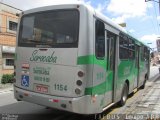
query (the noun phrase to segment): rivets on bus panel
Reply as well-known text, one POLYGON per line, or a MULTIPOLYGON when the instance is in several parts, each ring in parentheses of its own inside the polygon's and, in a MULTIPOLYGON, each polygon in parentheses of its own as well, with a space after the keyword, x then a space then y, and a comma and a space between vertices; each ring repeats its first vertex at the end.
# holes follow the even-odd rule
POLYGON ((79 86, 83 85, 82 84, 82 81, 81 80, 77 80, 76 84, 79 86))
POLYGON ((78 88, 77 89, 76 87, 75 92, 78 96, 81 92, 82 91, 78 88))
POLYGON ((83 77, 84 75, 85 74, 81 71, 79 71, 78 74, 79 77, 83 77))

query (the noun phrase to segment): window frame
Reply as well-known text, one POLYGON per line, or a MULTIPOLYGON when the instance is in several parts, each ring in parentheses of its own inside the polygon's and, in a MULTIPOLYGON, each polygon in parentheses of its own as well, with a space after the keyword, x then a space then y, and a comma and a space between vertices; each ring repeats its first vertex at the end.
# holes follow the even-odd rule
POLYGON ((14 62, 15 62, 14 58, 3 58, 3 69, 14 69, 14 62), (13 60, 13 65, 7 65, 7 60, 13 60))
POLYGON ((18 23, 14 22, 14 21, 9 21, 9 30, 11 30, 11 31, 17 31, 18 23), (15 30, 10 28, 14 28, 16 26, 15 30), (15 26, 13 27, 13 26, 15 26), (12 25, 12 26, 11 26, 12 25))
MULTIPOLYGON (((96 58, 100 60, 104 60, 105 56, 105 37, 106 39, 105 32, 105 23, 102 21, 98 19, 96 19, 95 24, 95 54, 96 58), (98 22, 103 24, 100 25, 104 24, 103 25, 103 34, 101 33, 103 36, 101 37, 103 37, 102 41, 98 41, 97 37, 98 39, 97 33, 98 35, 97 31, 98 33, 97 29, 98 31, 97 26, 98 22), (102 54, 101 56, 97 55, 101 52, 98 51, 98 49, 100 45, 104 46, 103 47, 102 54), (99 44, 100 42, 101 44, 99 44)), ((102 32, 102 31, 101 30, 101 32, 102 32)))
POLYGON ((7 21, 7 32, 11 33, 16 34, 18 29, 18 20, 14 19, 10 19, 8 16, 7 21), (12 22, 17 23, 17 30, 15 30, 17 31, 13 30, 8 29, 10 28, 10 24, 8 23, 12 22))

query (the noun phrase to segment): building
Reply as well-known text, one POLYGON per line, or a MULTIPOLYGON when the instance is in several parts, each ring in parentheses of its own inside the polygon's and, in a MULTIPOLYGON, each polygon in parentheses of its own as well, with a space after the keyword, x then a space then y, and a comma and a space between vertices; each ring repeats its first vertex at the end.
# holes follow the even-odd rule
POLYGON ((14 56, 15 52, 16 38, 16 33, 18 22, 19 17, 15 15, 23 11, 21 10, 8 5, 4 4, 0 2, 0 79, 3 73, 4 74, 12 74, 14 70, 14 56))

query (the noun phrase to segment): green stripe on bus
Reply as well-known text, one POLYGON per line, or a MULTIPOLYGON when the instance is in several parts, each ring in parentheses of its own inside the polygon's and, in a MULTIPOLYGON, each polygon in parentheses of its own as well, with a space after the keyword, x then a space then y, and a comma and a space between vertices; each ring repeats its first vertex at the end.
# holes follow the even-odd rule
MULTIPOLYGON (((123 85, 124 80, 127 80, 128 79, 131 85, 132 83, 133 85, 133 80, 135 79, 136 73, 136 69, 134 68, 135 66, 135 62, 131 61, 121 61, 120 65, 118 67, 118 72, 119 70, 118 74, 117 87, 119 88, 122 83, 123 85), (126 72, 126 69, 124 68, 128 67, 129 65, 129 70, 128 68, 126 72), (125 73, 127 72, 127 74, 125 73)), ((113 71, 108 71, 107 74, 105 81, 95 86, 86 88, 85 91, 85 95, 98 95, 103 94, 107 92, 112 90, 113 88, 112 89, 113 80, 112 82, 113 78, 113 71)))
POLYGON ((86 56, 82 56, 78 57, 77 65, 78 64, 80 65, 85 64, 93 64, 94 62, 94 55, 90 55, 86 56))
POLYGON ((112 89, 112 85, 110 84, 112 84, 111 80, 113 79, 113 72, 109 71, 108 72, 108 77, 107 75, 105 81, 101 83, 98 85, 91 87, 85 89, 85 95, 100 95, 106 93, 107 91, 111 91, 112 89))
POLYGON ((77 64, 80 65, 93 64, 99 65, 100 66, 104 68, 105 70, 106 68, 106 60, 99 60, 95 57, 97 56, 91 55, 87 55, 89 56, 82 56, 78 57, 77 64))
POLYGON ((97 95, 104 94, 106 91, 105 86, 106 88, 106 82, 104 82, 96 86, 87 88, 85 90, 85 95, 94 95, 99 94, 97 95))

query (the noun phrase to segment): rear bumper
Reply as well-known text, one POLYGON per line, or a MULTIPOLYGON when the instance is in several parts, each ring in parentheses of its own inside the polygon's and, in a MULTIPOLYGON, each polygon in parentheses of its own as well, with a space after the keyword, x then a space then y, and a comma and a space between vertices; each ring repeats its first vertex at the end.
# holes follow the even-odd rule
POLYGON ((102 112, 102 109, 97 106, 96 103, 92 103, 91 96, 89 95, 84 96, 76 98, 59 97, 55 96, 47 95, 33 92, 24 90, 24 89, 19 88, 15 86, 14 87, 14 95, 16 99, 33 103, 38 104, 40 105, 49 107, 67 111, 82 114, 93 114, 102 112))

